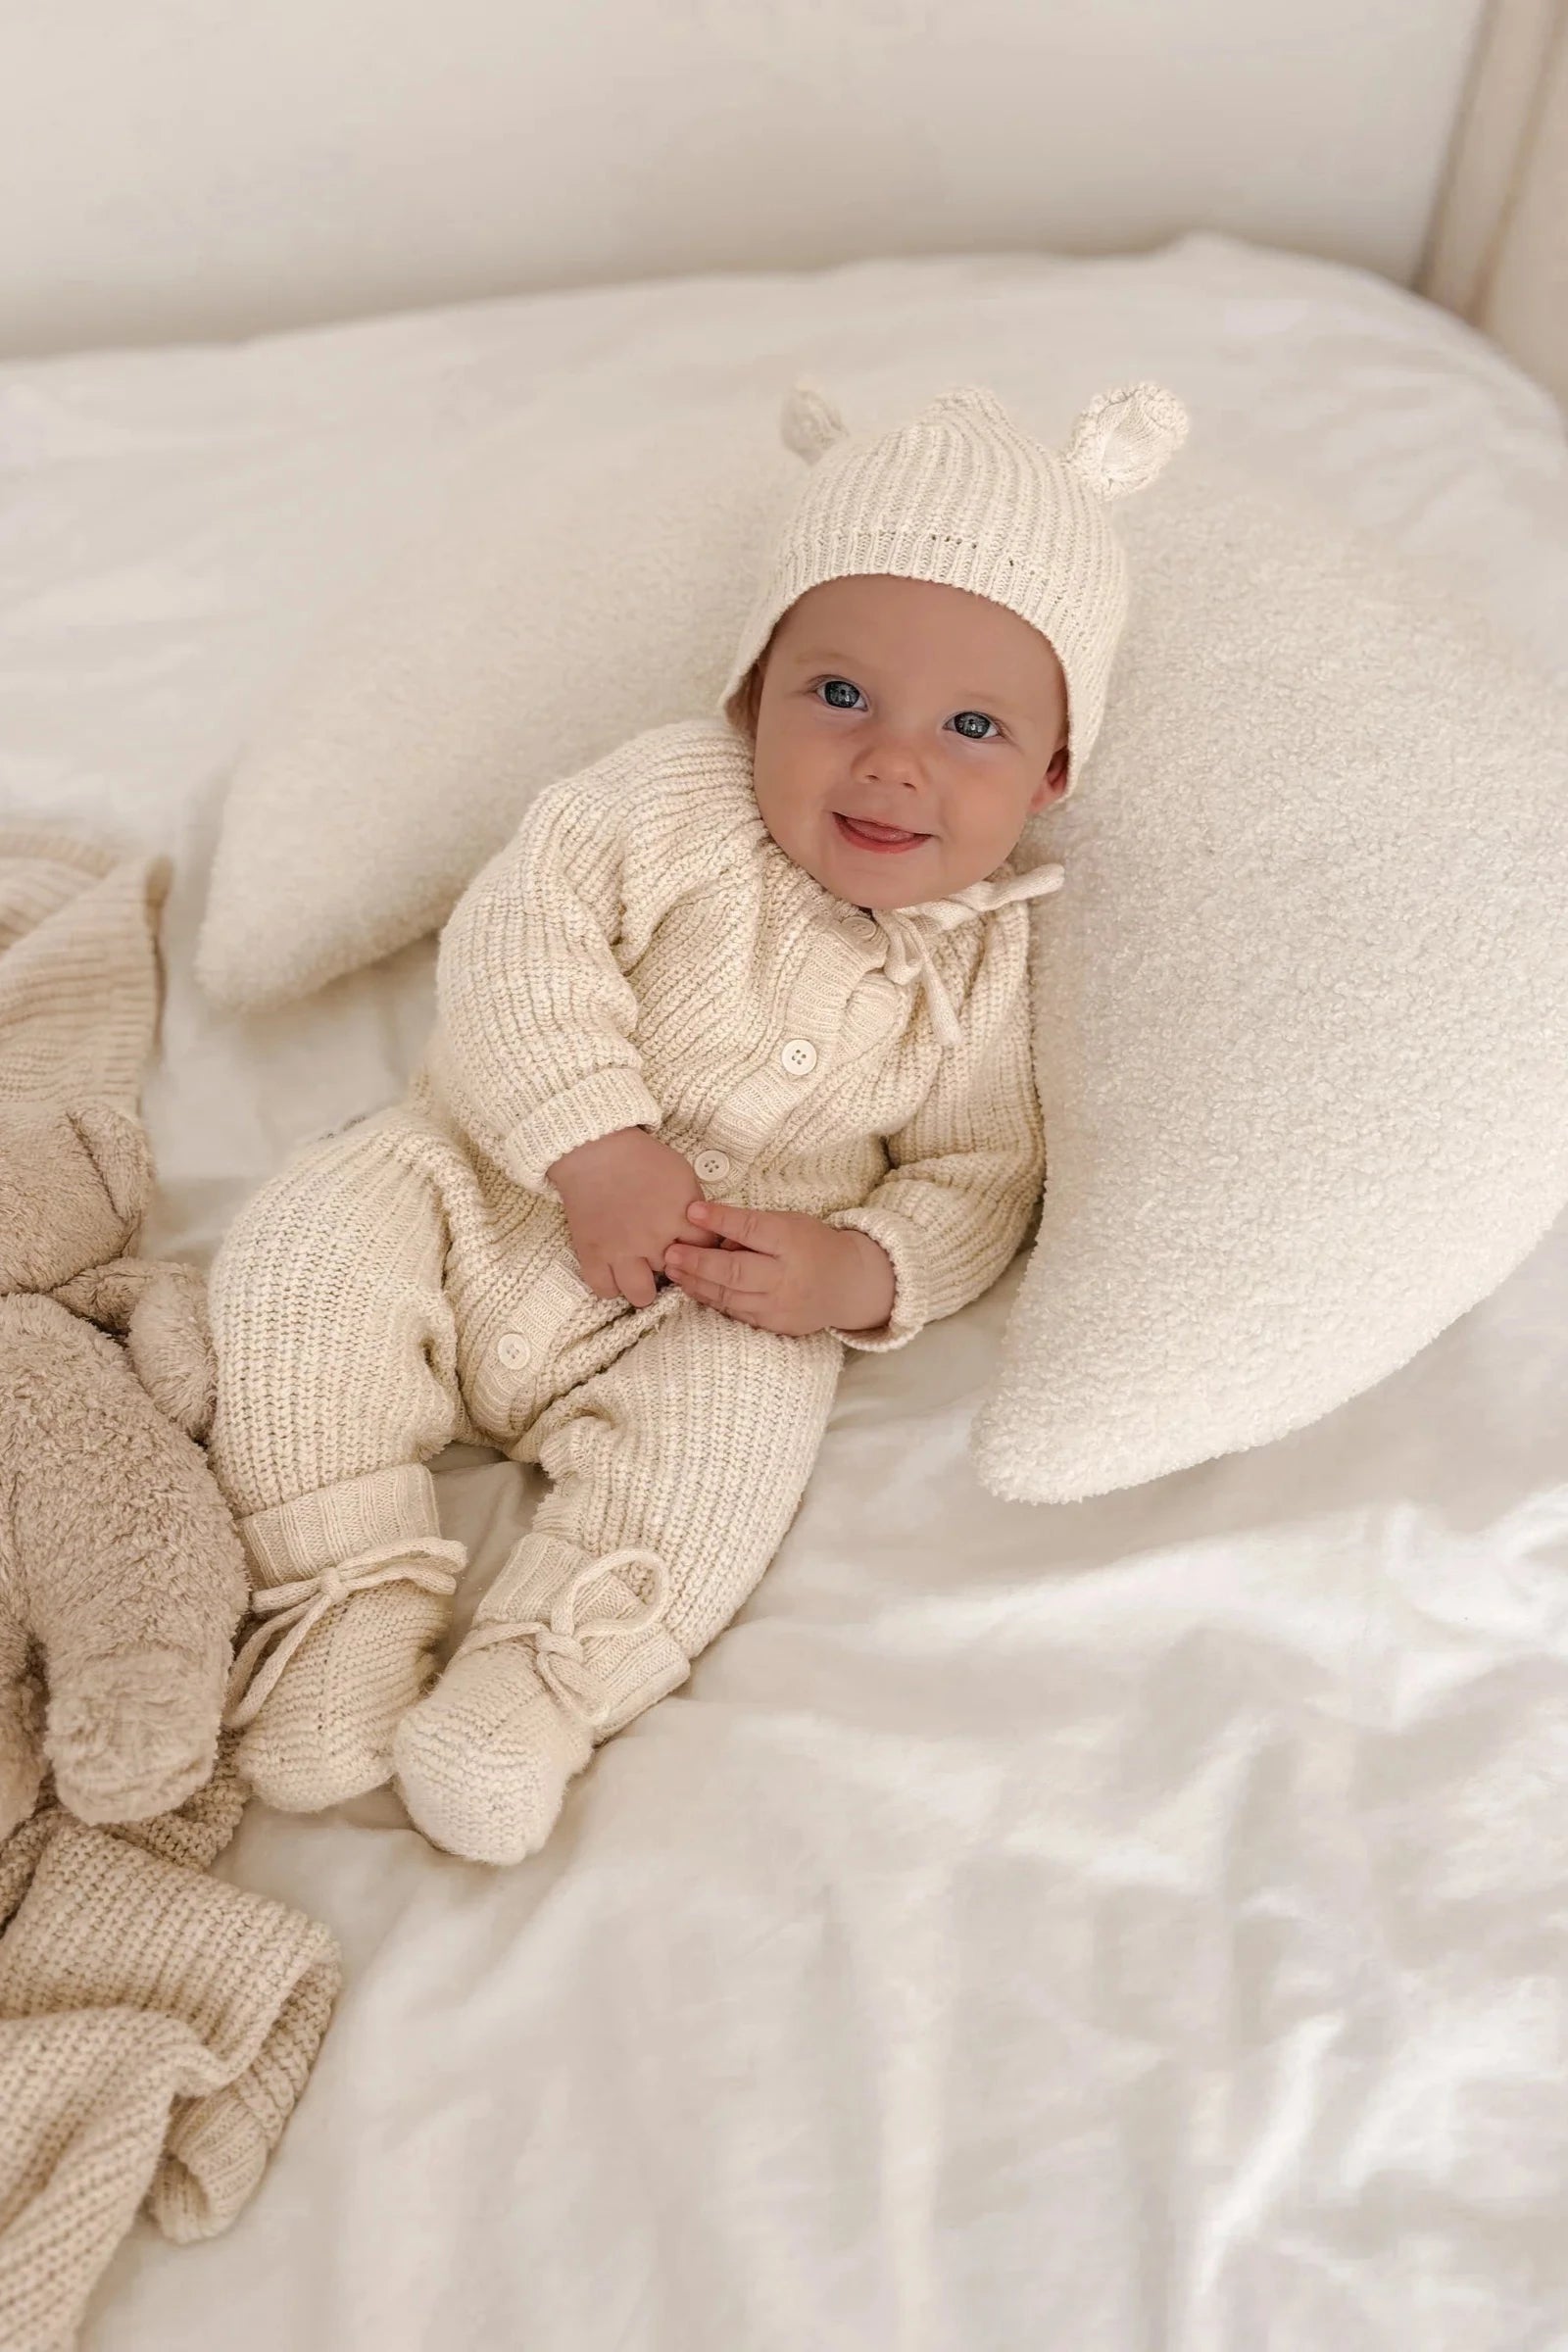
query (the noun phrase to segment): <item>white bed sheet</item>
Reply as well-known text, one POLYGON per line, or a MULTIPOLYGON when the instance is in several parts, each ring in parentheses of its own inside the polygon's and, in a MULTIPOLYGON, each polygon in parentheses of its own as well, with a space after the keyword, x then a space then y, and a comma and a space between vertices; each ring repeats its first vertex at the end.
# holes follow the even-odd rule
MULTIPOLYGON (((554 2352, 991 2352, 1045 2344, 1088 2352, 1542 2352, 1568 2342, 1568 1445, 1563 1424, 1568 1232, 1560 1228, 1503 1290, 1375 1393, 1286 1443, 1095 1502, 1052 1511, 1000 1503, 977 1486, 963 1445, 1017 1275, 909 1350, 850 1364, 813 1483, 774 1569, 685 1688, 602 1751, 544 1856, 499 1876, 434 1854, 384 1793, 314 1821, 250 1811, 222 1870, 327 1919, 345 1944, 348 1984, 307 2094, 257 2198, 223 2239, 176 2250, 138 2227, 94 2296, 87 2352, 415 2352, 437 2345, 554 2352)), ((237 1200, 300 1139, 397 1093, 430 1012, 427 945, 282 1015, 220 1022, 192 990, 189 961, 227 761, 293 660, 483 427, 527 401, 623 399, 648 370, 678 386, 690 322, 724 316, 765 388, 808 349, 814 322, 950 303, 959 377, 965 305, 1011 304, 1022 336, 1083 334, 1087 383, 1159 375, 1243 455, 1281 466, 1454 571, 1568 678, 1568 458, 1552 405, 1456 322, 1362 273, 1200 236, 1141 259, 1069 264, 1024 255, 861 265, 816 276, 697 279, 472 306, 222 348, 104 355, 0 368, 0 808, 175 853, 163 1054, 145 1099, 165 1183, 148 1246, 206 1257, 237 1200)), ((514 1466, 457 1448, 439 1466, 444 1517, 477 1547, 459 1626, 534 1503, 514 1466)))

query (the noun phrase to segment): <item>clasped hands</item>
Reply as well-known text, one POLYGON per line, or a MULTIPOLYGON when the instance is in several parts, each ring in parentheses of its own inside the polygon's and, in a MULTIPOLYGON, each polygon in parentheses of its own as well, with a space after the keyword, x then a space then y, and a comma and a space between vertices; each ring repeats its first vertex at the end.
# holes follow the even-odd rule
POLYGON ((797 1212, 760 1211, 707 1199, 687 1158, 644 1128, 629 1128, 599 1138, 560 1157, 546 1171, 562 1200, 580 1273, 589 1290, 602 1299, 619 1296, 638 1308, 654 1301, 661 1272, 687 1296, 737 1320, 788 1336, 807 1336, 830 1328, 842 1331, 872 1331, 887 1321, 895 1298, 895 1273, 886 1252, 869 1236, 797 1212))

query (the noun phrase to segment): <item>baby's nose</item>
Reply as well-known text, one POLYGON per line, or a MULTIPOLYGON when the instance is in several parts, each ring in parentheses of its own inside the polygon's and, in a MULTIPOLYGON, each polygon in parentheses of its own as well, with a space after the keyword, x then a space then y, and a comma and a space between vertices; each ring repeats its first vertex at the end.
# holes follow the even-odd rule
POLYGON ((870 747, 862 756, 860 763, 861 774, 866 781, 918 788, 923 780, 923 771, 919 758, 913 748, 893 739, 883 744, 870 747))

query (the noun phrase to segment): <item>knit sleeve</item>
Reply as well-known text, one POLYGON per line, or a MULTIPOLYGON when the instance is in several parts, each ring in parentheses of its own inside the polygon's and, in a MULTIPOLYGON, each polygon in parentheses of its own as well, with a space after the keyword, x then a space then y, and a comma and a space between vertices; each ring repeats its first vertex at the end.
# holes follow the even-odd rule
POLYGON ((895 1298, 888 1321, 873 1330, 835 1333, 848 1347, 881 1352, 906 1344, 926 1323, 950 1315, 982 1294, 1005 1270, 1022 1242, 1045 1179, 1045 1137, 1034 1074, 1026 990, 1021 972, 981 1038, 970 1031, 945 1054, 935 1086, 913 1118, 886 1142, 892 1167, 863 1204, 832 1213, 825 1222, 861 1231, 882 1246, 895 1268, 895 1298))
POLYGON ((472 1139, 522 1188, 554 1196, 545 1171, 565 1152, 612 1132, 634 1125, 657 1129, 662 1114, 643 1076, 637 1042, 638 1002, 615 952, 633 926, 645 931, 660 910, 647 903, 658 872, 646 796, 612 759, 541 792, 508 846, 469 883, 441 935, 436 973, 437 1018, 430 1058, 452 1108, 472 1139))

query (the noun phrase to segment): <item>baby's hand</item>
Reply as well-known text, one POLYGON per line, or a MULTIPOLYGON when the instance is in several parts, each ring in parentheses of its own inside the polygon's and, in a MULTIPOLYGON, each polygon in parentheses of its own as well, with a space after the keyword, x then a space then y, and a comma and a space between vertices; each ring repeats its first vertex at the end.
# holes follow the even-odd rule
POLYGON ((688 1216, 722 1237, 718 1248, 695 1248, 678 1241, 666 1250, 665 1269, 687 1295, 736 1319, 788 1336, 808 1336, 826 1329, 858 1332, 877 1329, 892 1312, 896 1286, 892 1263, 879 1245, 855 1228, 837 1228, 805 1213, 754 1211, 725 1202, 692 1200, 688 1216))
POLYGON ((605 1299, 621 1295, 632 1306, 645 1307, 655 1298, 668 1245, 676 1239, 703 1240, 702 1229, 687 1222, 686 1204, 701 1194, 698 1179, 686 1158, 643 1128, 629 1128, 607 1135, 563 1155, 546 1171, 562 1200, 580 1272, 591 1293, 605 1299))

